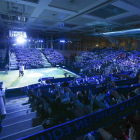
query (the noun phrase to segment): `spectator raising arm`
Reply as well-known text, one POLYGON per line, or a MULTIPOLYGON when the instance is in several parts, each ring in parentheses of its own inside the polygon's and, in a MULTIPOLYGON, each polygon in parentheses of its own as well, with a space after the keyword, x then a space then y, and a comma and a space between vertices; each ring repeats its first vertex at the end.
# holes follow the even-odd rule
POLYGON ((56 87, 57 86, 53 83, 48 79, 47 78, 46 83, 50 83, 55 89, 56 87))
POLYGON ((99 128, 98 130, 99 132, 105 140, 115 140, 111 134, 106 131, 102 128, 99 128))
POLYGON ((95 103, 100 107, 103 109, 107 108, 107 106, 105 104, 98 100, 96 100, 96 99, 91 93, 91 98, 94 99, 95 103))

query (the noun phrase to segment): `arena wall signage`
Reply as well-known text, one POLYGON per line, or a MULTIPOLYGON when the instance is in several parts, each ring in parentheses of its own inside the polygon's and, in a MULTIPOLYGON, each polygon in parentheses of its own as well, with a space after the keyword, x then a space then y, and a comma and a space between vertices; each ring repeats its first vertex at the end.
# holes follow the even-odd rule
POLYGON ((60 140, 70 140, 80 136, 88 133, 110 123, 115 121, 124 116, 128 115, 128 114, 133 112, 136 110, 140 109, 140 95, 134 97, 129 100, 125 101, 121 103, 111 107, 103 110, 99 112, 94 113, 72 121, 56 126, 43 131, 33 135, 23 138, 20 139, 22 140, 60 140))

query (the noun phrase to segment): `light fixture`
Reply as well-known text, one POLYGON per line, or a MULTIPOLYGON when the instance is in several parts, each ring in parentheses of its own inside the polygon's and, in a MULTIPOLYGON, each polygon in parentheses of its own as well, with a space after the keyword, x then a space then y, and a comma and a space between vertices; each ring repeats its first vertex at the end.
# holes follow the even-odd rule
POLYGON ((65 40, 60 40, 60 43, 65 43, 65 40))
POLYGON ((102 33, 105 35, 117 35, 130 34, 134 34, 135 32, 135 34, 140 32, 140 28, 136 29, 132 29, 128 30, 117 31, 111 32, 102 33))
POLYGON ((18 16, 18 20, 20 21, 20 16, 18 16))
POLYGON ((25 39, 21 37, 18 37, 17 40, 18 43, 21 44, 25 42, 25 39))

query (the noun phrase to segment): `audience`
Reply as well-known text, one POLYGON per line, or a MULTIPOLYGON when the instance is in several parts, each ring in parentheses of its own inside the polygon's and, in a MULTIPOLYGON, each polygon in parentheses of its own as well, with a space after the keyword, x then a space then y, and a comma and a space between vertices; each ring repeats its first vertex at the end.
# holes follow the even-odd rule
POLYGON ((131 70, 135 72, 139 69, 140 65, 139 66, 140 61, 139 60, 140 52, 138 51, 134 51, 128 52, 124 50, 116 50, 112 48, 108 48, 110 49, 106 49, 98 50, 97 49, 87 52, 81 52, 76 56, 76 60, 73 64, 73 68, 77 68, 81 69, 81 74, 89 76, 93 76, 99 74, 103 74, 107 75, 113 72, 114 71, 118 72, 119 71, 123 70, 127 71, 131 71, 131 70), (122 56, 123 54, 123 58, 122 56))
MULTIPOLYGON (((138 51, 127 52, 123 50, 116 51, 115 49, 106 49, 102 50, 93 50, 89 52, 83 52, 79 53, 81 61, 74 62, 74 66, 78 67, 83 69, 82 74, 85 75, 66 82, 61 82, 53 83, 47 79, 45 84, 41 82, 38 87, 27 87, 26 91, 27 91, 30 101, 34 102, 37 105, 40 115, 43 116, 44 120, 42 124, 45 127, 51 125, 56 125, 71 120, 82 117, 84 116, 103 109, 109 108, 114 105, 131 98, 139 94, 139 89, 140 75, 139 68, 140 70, 138 58, 140 56, 140 52, 138 51), (130 89, 123 94, 119 91, 126 89, 130 89), (125 84, 119 85, 118 83, 119 81, 125 84), (125 82, 129 80, 129 83, 125 82), (132 82, 135 80, 137 82, 132 82)), ((126 137, 131 139, 138 140, 139 136, 138 125, 134 124, 135 119, 133 119, 129 135, 118 136, 114 136, 104 128, 97 129, 98 131, 104 139, 111 140, 115 140, 115 137, 120 140, 120 137, 127 139, 126 137)), ((65 61, 60 54, 51 49, 47 49, 43 51, 43 52, 51 63, 55 65, 57 64, 61 64, 65 61)), ((94 138, 94 135, 92 133, 88 133, 88 138, 90 137, 94 138)), ((135 118, 135 113, 131 118, 135 118)), ((122 129, 119 130, 124 134, 122 129)), ((125 121, 122 118, 121 121, 125 121)), ((128 118, 126 116, 125 120, 128 118)), ((128 121, 130 122, 130 117, 128 121)), ((83 139, 83 136, 80 138, 83 139)))
POLYGON ((30 49, 14 48, 16 49, 11 49, 11 55, 14 53, 16 56, 17 61, 18 61, 17 65, 23 64, 24 66, 25 64, 25 68, 34 68, 43 67, 44 63, 45 65, 45 61, 42 57, 42 55, 40 51, 40 50, 34 48, 30 49))
POLYGON ((45 49, 43 52, 46 57, 48 60, 52 65, 52 66, 61 65, 65 65, 66 61, 65 63, 66 60, 62 54, 52 49, 45 49))

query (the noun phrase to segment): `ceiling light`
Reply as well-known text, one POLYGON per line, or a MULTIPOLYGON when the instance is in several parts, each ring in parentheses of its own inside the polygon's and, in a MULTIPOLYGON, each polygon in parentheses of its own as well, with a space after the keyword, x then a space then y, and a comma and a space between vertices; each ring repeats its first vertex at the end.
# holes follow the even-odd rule
POLYGON ((65 40, 60 40, 60 43, 65 43, 65 40))
POLYGON ((18 43, 21 44, 25 42, 25 39, 21 37, 18 37, 17 40, 18 43))
POLYGON ((20 21, 20 16, 18 16, 18 20, 20 21))

